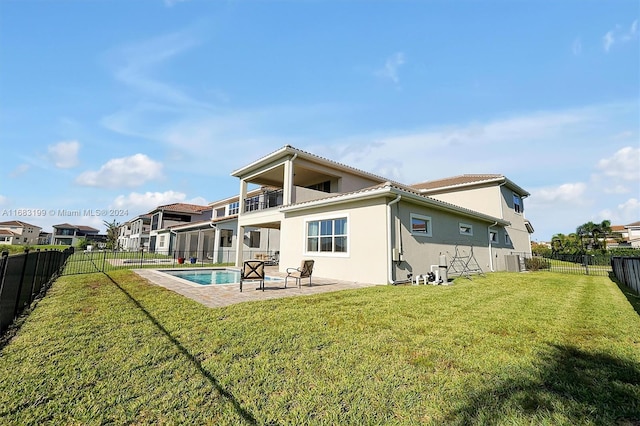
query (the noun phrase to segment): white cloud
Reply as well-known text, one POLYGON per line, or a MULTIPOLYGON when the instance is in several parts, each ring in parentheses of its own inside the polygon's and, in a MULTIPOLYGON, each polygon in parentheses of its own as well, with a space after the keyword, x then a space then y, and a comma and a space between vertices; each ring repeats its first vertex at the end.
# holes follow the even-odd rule
POLYGON ((183 31, 168 34, 113 50, 108 54, 109 60, 114 69, 114 75, 117 80, 139 93, 157 100, 174 104, 203 106, 188 95, 182 90, 152 77, 153 70, 173 58, 199 44, 198 38, 195 34, 196 29, 188 29, 183 31))
POLYGON ((78 141, 73 140, 71 141, 62 141, 48 146, 49 159, 53 162, 56 167, 65 169, 75 167, 78 163, 78 155, 80 144, 78 141))
POLYGON ((601 159, 598 163, 596 167, 605 177, 633 182, 640 182, 640 148, 624 147, 616 152, 612 157, 601 159))
POLYGON ((145 155, 139 153, 129 157, 112 159, 107 162, 97 171, 86 171, 77 177, 76 181, 79 185, 102 187, 132 187, 139 186, 147 182, 161 178, 163 165, 151 159, 145 155))
POLYGON ((638 20, 634 20, 630 26, 628 30, 624 30, 620 25, 616 25, 615 28, 607 32, 603 37, 603 47, 605 52, 609 52, 612 47, 616 44, 624 43, 629 42, 637 38, 638 32, 638 20))
POLYGON ((608 31, 603 38, 603 46, 605 51, 608 52, 615 41, 613 34, 613 31, 608 31))
POLYGON ((580 202, 585 193, 587 186, 585 183, 580 182, 576 183, 565 183, 557 186, 537 189, 532 191, 532 199, 534 199, 536 204, 564 203, 566 204, 580 202))
POLYGON ((184 193, 171 190, 163 192, 149 192, 141 193, 133 192, 127 195, 121 195, 116 198, 113 203, 113 208, 147 212, 160 205, 175 203, 180 202, 185 202, 186 197, 185 193, 184 193))
POLYGON ((31 168, 29 164, 20 164, 11 172, 9 176, 13 178, 18 177, 25 174, 31 168))
POLYGON ((598 215, 597 220, 610 220, 612 224, 619 225, 625 225, 640 220, 640 201, 635 198, 631 198, 617 205, 616 208, 610 209, 605 209, 599 212, 598 215))
POLYGON ((8 198, 2 195, 0 195, 0 206, 3 206, 7 204, 8 202, 8 198))
POLYGON ((143 193, 133 192, 127 195, 120 195, 112 202, 112 207, 118 209, 125 209, 131 211, 131 216, 148 212, 159 206, 174 203, 185 203, 203 205, 207 205, 208 201, 202 197, 195 197, 191 199, 187 199, 186 193, 170 190, 163 192, 147 192, 143 193))
POLYGON ((580 38, 576 38, 572 44, 572 51, 575 56, 577 56, 581 54, 582 50, 582 45, 581 40, 580 38))
POLYGON ((398 72, 401 66, 405 65, 405 56, 403 52, 396 52, 386 60, 384 67, 376 71, 376 75, 383 78, 389 79, 398 85, 399 79, 398 72))

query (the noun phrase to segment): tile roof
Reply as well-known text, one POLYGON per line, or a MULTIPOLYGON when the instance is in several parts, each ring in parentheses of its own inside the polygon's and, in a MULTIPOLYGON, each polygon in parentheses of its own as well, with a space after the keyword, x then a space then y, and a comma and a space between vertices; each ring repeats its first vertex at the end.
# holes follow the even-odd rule
MULTIPOLYGON (((234 176, 243 170, 249 170, 256 165, 280 153, 286 153, 300 155, 307 159, 315 160, 321 163, 330 164, 339 168, 346 170, 378 180, 382 182, 389 181, 389 179, 342 163, 302 150, 286 144, 285 146, 262 157, 248 165, 234 171, 230 174, 234 176)), ((392 183, 401 185, 403 185, 397 182, 391 181, 392 183)))
POLYGON ((9 230, 0 229, 0 235, 15 236, 20 236, 20 234, 9 230))
POLYGON ((53 225, 53 228, 59 228, 57 229, 63 228, 72 229, 76 229, 84 231, 99 232, 99 230, 95 228, 89 226, 81 225, 74 225, 67 223, 62 223, 64 224, 53 225))
POLYGON ((509 223, 498 218, 463 207, 425 195, 419 192, 414 188, 387 181, 383 183, 362 189, 347 193, 341 193, 334 196, 327 197, 315 200, 296 203, 285 207, 281 210, 293 210, 307 206, 312 206, 333 201, 338 201, 342 198, 347 200, 352 198, 361 196, 365 197, 368 194, 374 195, 381 190, 387 189, 392 191, 396 194, 400 191, 413 197, 413 199, 426 203, 432 206, 453 211, 478 218, 482 218, 486 220, 497 221, 501 223, 509 223))
POLYGON ((0 222, 0 226, 12 226, 31 227, 36 227, 40 228, 39 226, 30 224, 25 222, 14 220, 10 221, 0 222))
POLYGON ((500 174, 465 174, 462 175, 424 182, 410 185, 413 189, 422 190, 437 189, 455 186, 492 181, 503 179, 506 178, 500 174))
POLYGON ((206 206, 186 203, 171 203, 173 204, 162 205, 151 211, 165 210, 164 211, 184 212, 189 213, 201 213, 212 208, 210 206, 206 206))

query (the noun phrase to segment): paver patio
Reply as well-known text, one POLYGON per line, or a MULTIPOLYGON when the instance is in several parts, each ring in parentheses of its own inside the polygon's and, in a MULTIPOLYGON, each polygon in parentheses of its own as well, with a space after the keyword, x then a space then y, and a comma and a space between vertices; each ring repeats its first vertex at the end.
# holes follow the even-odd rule
MULTIPOLYGON (((308 286, 308 280, 304 279, 302 285, 299 289, 294 280, 289 280, 286 290, 283 282, 265 282, 265 291, 256 290, 257 282, 246 282, 243 286, 243 292, 239 292, 239 284, 209 285, 187 284, 158 270, 148 269, 134 269, 133 272, 146 279, 153 284, 161 286, 198 302, 208 307, 221 307, 243 302, 265 300, 286 297, 309 295, 342 290, 363 288, 374 286, 379 284, 343 281, 312 276, 312 287, 308 286)), ((278 271, 277 266, 265 267, 267 276, 284 278, 286 274, 278 271)))

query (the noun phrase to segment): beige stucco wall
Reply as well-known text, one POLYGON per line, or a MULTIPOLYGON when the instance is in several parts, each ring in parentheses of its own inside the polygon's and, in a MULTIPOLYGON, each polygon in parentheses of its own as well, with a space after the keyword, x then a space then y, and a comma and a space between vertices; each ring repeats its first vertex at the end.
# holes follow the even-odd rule
POLYGON ((375 200, 362 200, 339 206, 319 208, 312 210, 286 213, 282 223, 281 234, 280 272, 286 272, 287 267, 299 267, 302 259, 315 259, 314 276, 342 280, 385 284, 387 275, 386 206, 383 197, 375 200), (306 253, 306 221, 327 219, 341 217, 348 217, 348 253, 306 253))
MULTIPOLYGON (((523 212, 517 214, 514 209, 513 199, 514 191, 505 186, 498 186, 494 185, 489 187, 477 187, 471 189, 432 195, 428 196, 447 202, 509 221, 511 225, 507 227, 506 232, 508 232, 512 243, 509 247, 509 254, 513 252, 531 254, 530 237, 525 225, 525 216, 523 212)), ((500 235, 500 242, 503 243, 505 238, 503 232, 500 235)), ((522 207, 525 208, 525 200, 522 200, 522 207)))
POLYGON ((498 187, 492 186, 490 187, 475 188, 470 190, 459 190, 455 192, 448 192, 439 194, 429 195, 430 197, 479 212, 487 214, 498 218, 502 217, 502 212, 501 207, 503 204, 498 187))

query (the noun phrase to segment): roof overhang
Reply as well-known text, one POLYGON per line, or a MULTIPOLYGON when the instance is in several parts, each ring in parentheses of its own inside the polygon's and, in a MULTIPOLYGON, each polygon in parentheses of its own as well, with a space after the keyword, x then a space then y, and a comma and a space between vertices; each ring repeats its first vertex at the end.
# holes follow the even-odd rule
POLYGON ((510 222, 499 218, 488 215, 445 202, 397 187, 388 182, 383 185, 360 191, 298 204, 283 207, 278 210, 284 213, 308 210, 326 206, 331 206, 349 203, 364 200, 384 197, 385 198, 401 196, 401 199, 438 210, 451 212, 459 215, 502 226, 509 226, 510 222))
POLYGON ((232 172, 230 176, 241 178, 246 178, 263 172, 268 169, 274 169, 283 162, 292 158, 303 159, 311 163, 317 164, 326 167, 326 168, 359 176, 382 183, 389 180, 386 178, 336 162, 296 148, 289 145, 287 145, 259 159, 250 164, 232 172))

